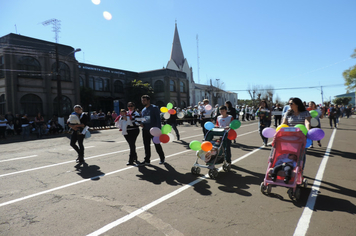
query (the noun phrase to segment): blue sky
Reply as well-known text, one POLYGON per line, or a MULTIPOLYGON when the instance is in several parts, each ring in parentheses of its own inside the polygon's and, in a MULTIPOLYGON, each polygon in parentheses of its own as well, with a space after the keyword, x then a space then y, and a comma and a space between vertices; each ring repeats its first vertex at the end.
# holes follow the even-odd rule
POLYGON ((238 0, 219 1, 201 0, 132 0, 128 1, 114 0, 102 0, 99 5, 93 4, 91 0, 0 0, 0 36, 16 33, 26 36, 54 42, 54 33, 51 26, 43 26, 41 22, 54 18, 61 20, 61 31, 59 35, 59 43, 83 49, 76 54, 77 61, 103 66, 138 72, 159 69, 166 66, 170 58, 174 29, 176 20, 184 54, 193 70, 194 81, 204 84, 209 80, 220 79, 220 83, 224 82, 224 89, 238 92, 239 99, 250 99, 249 94, 245 90, 254 86, 274 86, 276 94, 283 102, 292 96, 299 97, 304 101, 314 100, 317 104, 322 101, 320 88, 295 89, 303 87, 323 86, 324 101, 346 92, 342 75, 343 71, 356 64, 356 60, 350 57, 356 47, 355 16, 356 0, 303 0, 297 1, 273 0, 269 1, 261 0, 242 1, 238 0), (105 10, 112 14, 112 20, 107 20, 102 16, 105 10), (199 38, 199 77, 197 54, 197 34, 199 38))

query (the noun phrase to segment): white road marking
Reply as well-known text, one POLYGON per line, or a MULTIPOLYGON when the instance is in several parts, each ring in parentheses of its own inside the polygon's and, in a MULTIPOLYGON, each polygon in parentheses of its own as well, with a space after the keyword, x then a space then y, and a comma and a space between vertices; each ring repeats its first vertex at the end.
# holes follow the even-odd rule
POLYGON ((302 236, 306 235, 308 228, 309 228, 310 220, 314 210, 314 208, 318 194, 319 189, 321 184, 324 173, 329 157, 330 153, 333 143, 336 132, 337 129, 334 129, 329 142, 324 156, 321 163, 313 184, 306 206, 303 211, 302 215, 300 218, 296 228, 294 232, 294 236, 302 236))
MULTIPOLYGON (((89 146, 87 147, 84 148, 87 149, 95 147, 96 146, 89 146)), ((73 149, 69 149, 69 151, 76 151, 73 149)))
POLYGON ((29 158, 39 156, 37 155, 30 155, 32 156, 28 156, 15 158, 5 160, 1 160, 0 162, 4 162, 18 160, 29 158))
MULTIPOLYGON (((155 206, 177 195, 187 189, 208 178, 209 176, 207 173, 205 176, 199 177, 194 181, 160 198, 150 203, 119 219, 106 225, 103 227, 87 235, 88 236, 95 236, 100 235, 125 222, 137 216, 155 206)), ((258 148, 253 151, 248 153, 233 161, 232 160, 232 164, 233 164, 244 159, 249 156, 262 149, 262 147, 258 148)), ((221 167, 217 170, 221 171, 223 168, 221 167)))
MULTIPOLYGON (((45 194, 51 192, 62 189, 72 186, 82 183, 92 180, 95 180, 101 177, 107 176, 121 172, 132 168, 137 168, 133 166, 129 166, 109 173, 100 175, 87 179, 82 180, 65 185, 64 185, 54 188, 44 191, 33 194, 23 197, 6 202, 0 204, 0 208, 1 207, 8 205, 25 200, 31 198, 45 194)), ((168 158, 177 155, 187 152, 189 152, 192 150, 186 150, 181 152, 180 152, 166 156, 166 158, 168 158)), ((150 162, 154 162, 160 160, 159 158, 155 159, 150 162)))

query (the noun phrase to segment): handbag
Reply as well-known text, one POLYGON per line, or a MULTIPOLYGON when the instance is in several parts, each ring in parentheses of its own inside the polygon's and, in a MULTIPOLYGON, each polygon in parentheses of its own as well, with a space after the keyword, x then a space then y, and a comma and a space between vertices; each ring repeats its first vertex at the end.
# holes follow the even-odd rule
POLYGON ((91 134, 88 129, 85 134, 85 137, 86 139, 91 137, 91 134))

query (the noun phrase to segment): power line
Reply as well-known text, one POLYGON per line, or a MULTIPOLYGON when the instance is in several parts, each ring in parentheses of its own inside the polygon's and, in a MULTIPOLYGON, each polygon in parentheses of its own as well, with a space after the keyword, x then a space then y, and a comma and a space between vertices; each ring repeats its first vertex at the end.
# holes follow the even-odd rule
MULTIPOLYGON (((301 87, 296 87, 280 88, 274 88, 262 89, 258 89, 259 91, 270 90, 289 90, 306 89, 310 89, 324 87, 331 87, 340 86, 344 86, 344 84, 336 84, 332 85, 315 86, 301 87)), ((228 90, 231 91, 244 91, 248 92, 249 91, 254 91, 251 89, 249 90, 247 89, 243 90, 228 90)))

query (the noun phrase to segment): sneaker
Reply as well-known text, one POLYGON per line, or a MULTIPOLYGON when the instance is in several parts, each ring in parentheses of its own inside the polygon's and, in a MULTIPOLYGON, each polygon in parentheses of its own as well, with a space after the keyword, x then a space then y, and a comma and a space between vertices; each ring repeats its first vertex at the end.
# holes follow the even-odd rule
POLYGON ((142 162, 140 162, 136 165, 139 166, 143 166, 150 165, 150 162, 144 161, 142 162))
POLYGON ((158 163, 160 164, 164 164, 165 163, 164 159, 162 162, 162 160, 158 163))
POLYGON ((126 166, 127 164, 127 166, 131 165, 135 165, 135 163, 133 162, 127 162, 126 166))
POLYGON ((322 146, 321 143, 318 143, 318 146, 321 147, 322 146))

